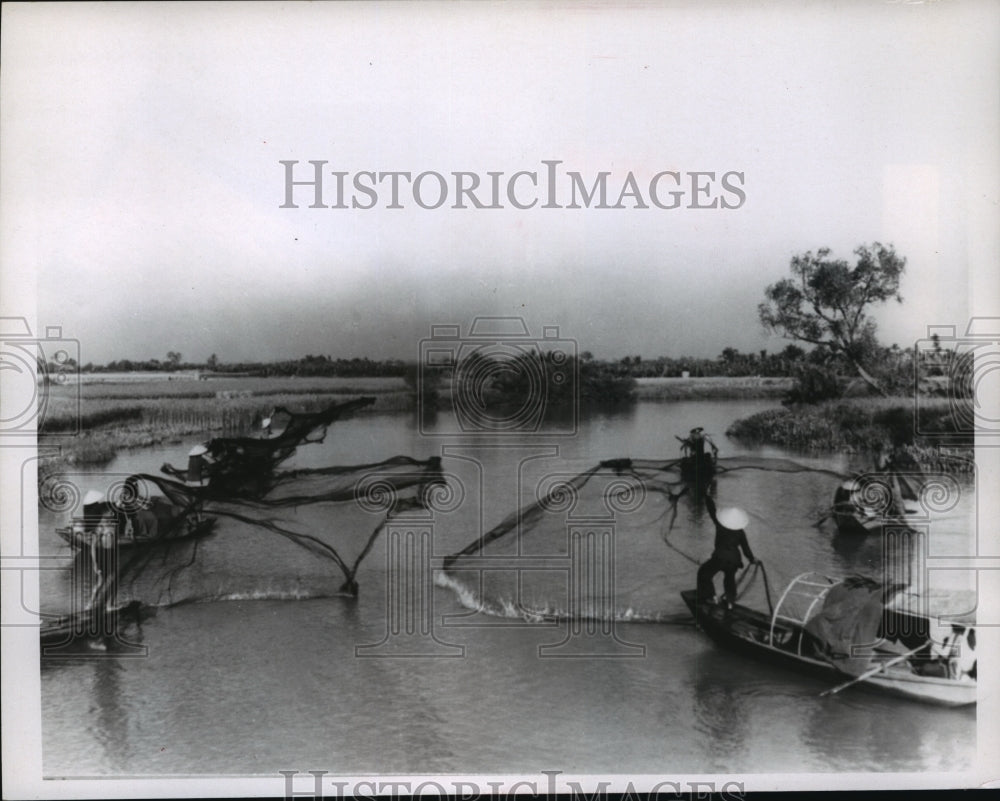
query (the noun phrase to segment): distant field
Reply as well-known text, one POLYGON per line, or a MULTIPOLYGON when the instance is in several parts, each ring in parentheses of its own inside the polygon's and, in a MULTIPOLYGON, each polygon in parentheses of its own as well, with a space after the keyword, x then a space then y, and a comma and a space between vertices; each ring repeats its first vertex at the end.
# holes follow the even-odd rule
POLYGON ((286 378, 231 378, 205 381, 189 380, 164 381, 160 379, 49 386, 43 430, 55 433, 78 425, 84 430, 127 422, 131 425, 180 425, 186 429, 201 426, 206 430, 236 430, 252 425, 276 405, 306 411, 316 410, 334 401, 365 395, 376 396, 375 411, 402 408, 408 403, 405 383, 400 378, 328 378, 300 379, 286 378))
POLYGON ((258 430, 262 420, 274 407, 284 406, 294 411, 315 412, 331 404, 362 396, 373 396, 376 400, 370 411, 397 411, 412 408, 412 399, 402 378, 224 378, 201 381, 189 376, 166 378, 160 374, 107 375, 109 380, 67 385, 47 385, 40 440, 45 445, 47 436, 77 435, 59 440, 61 455, 44 461, 39 477, 66 464, 104 464, 124 449, 142 447, 191 434, 242 435, 258 430))
POLYGON ((315 394, 381 394, 406 390, 402 378, 392 377, 367 377, 351 378, 329 377, 306 378, 288 377, 269 377, 215 378, 200 380, 187 375, 170 379, 157 373, 143 380, 143 374, 108 374, 108 379, 83 382, 79 385, 52 385, 50 394, 52 398, 73 397, 78 393, 84 399, 206 398, 219 397, 227 393, 248 394, 253 396, 315 394))
MULTIPOLYGON (((396 410, 413 406, 405 381, 399 377, 317 378, 273 377, 214 378, 204 381, 188 376, 166 378, 167 374, 155 374, 142 380, 146 374, 104 374, 108 380, 66 385, 52 384, 47 389, 46 429, 55 432, 72 423, 79 411, 85 428, 115 422, 117 412, 124 419, 134 420, 142 416, 149 423, 183 422, 187 426, 202 418, 208 428, 230 428, 246 424, 276 405, 316 409, 336 399, 368 395, 377 397, 373 411, 396 410)), ((636 399, 656 401, 725 398, 780 398, 791 385, 793 379, 744 377, 694 377, 690 378, 641 378, 636 380, 636 399)), ((440 387, 440 396, 446 403, 451 397, 451 388, 447 379, 440 387)))
POLYGON ((766 398, 781 398, 791 387, 795 379, 783 377, 721 377, 700 377, 676 378, 670 377, 640 378, 636 379, 636 398, 641 400, 733 399, 766 398))

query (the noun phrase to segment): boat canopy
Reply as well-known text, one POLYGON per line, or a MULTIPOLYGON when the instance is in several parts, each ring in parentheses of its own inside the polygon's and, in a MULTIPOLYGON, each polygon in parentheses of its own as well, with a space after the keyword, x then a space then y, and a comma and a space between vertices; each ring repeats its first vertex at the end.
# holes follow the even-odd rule
MULTIPOLYGON (((781 627, 782 622, 792 623, 799 630, 822 608, 823 600, 831 588, 837 584, 839 580, 817 573, 802 573, 792 580, 786 588, 773 609, 769 642, 775 642, 775 629, 781 627)), ((799 653, 801 653, 801 635, 799 641, 799 653)))
POLYGON ((886 605, 887 610, 908 614, 917 617, 923 617, 944 625, 956 625, 966 627, 974 627, 976 623, 977 594, 975 590, 958 590, 938 591, 928 590, 921 593, 903 591, 893 597, 886 605))
POLYGON ((879 634, 886 602, 904 589, 901 585, 884 585, 864 577, 848 577, 829 589, 824 596, 822 606, 806 623, 805 632, 813 637, 818 649, 827 659, 836 661, 839 668, 848 672, 863 671, 869 667, 876 645, 886 646, 879 634))
POLYGON ((886 603, 904 590, 902 585, 885 586, 870 579, 858 576, 838 579, 816 573, 804 573, 792 580, 777 603, 772 616, 771 639, 773 643, 775 629, 789 622, 799 630, 798 652, 801 656, 807 636, 812 642, 812 650, 831 660, 836 660, 838 666, 851 672, 852 666, 860 670, 870 663, 874 646, 880 644, 879 632, 886 603))

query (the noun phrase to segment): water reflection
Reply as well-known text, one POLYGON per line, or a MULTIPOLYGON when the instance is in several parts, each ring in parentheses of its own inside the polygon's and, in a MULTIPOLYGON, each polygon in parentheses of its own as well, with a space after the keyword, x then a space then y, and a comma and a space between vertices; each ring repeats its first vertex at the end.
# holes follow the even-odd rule
MULTIPOLYGON (((535 770, 542 759, 559 768, 587 754, 608 754, 618 772, 656 773, 670 760, 691 772, 738 770, 950 770, 965 767, 974 754, 975 716, 851 692, 820 700, 821 683, 728 653, 694 630, 645 625, 625 639, 653 643, 646 659, 627 664, 538 659, 534 628, 457 626, 443 632, 446 640, 468 645, 467 658, 454 660, 356 659, 354 645, 376 642, 386 633, 384 558, 377 549, 365 564, 359 601, 217 603, 165 609, 147 629, 149 660, 77 662, 44 673, 45 772, 247 772, 289 767, 285 755, 342 771, 493 769, 535 770)), ((435 530, 435 554, 451 553, 471 541, 519 505, 518 476, 528 450, 554 446, 556 462, 586 467, 609 457, 676 458, 676 435, 703 425, 726 455, 789 456, 778 448, 747 448, 724 437, 732 420, 775 405, 773 401, 638 403, 586 415, 574 437, 531 440, 522 449, 506 447, 496 438, 462 439, 463 449, 444 464, 467 484, 467 501, 435 530)), ((767 566, 772 588, 781 591, 792 575, 808 570, 876 575, 882 564, 882 537, 846 538, 814 526, 820 510, 829 508, 836 482, 828 476, 743 471, 718 478, 715 492, 721 503, 743 506, 751 514, 750 545, 767 566)), ((443 411, 419 421, 412 413, 359 415, 332 428, 325 442, 300 448, 289 468, 367 463, 406 453, 424 459, 457 441, 424 433, 454 426, 443 411)), ((681 607, 678 591, 693 585, 695 567, 663 545, 655 530, 648 546, 630 545, 639 566, 617 560, 623 586, 649 579, 641 595, 670 613, 681 607)), ((712 551, 712 530, 702 503, 690 494, 681 500, 673 545, 703 560, 712 551)), ((965 553, 971 546, 974 493, 934 527, 934 553, 965 553)), ((185 453, 192 441, 122 455, 107 472, 149 472, 185 453)), ((813 453, 795 460, 846 473, 848 456, 813 453)), ((435 609, 454 616, 464 611, 448 590, 435 590, 435 609)), ((767 608, 759 580, 746 600, 767 608)), ((536 473, 551 467, 542 459, 536 473)))
POLYGON ((842 695, 821 699, 815 705, 802 732, 802 743, 827 760, 831 769, 854 769, 908 771, 961 771, 970 769, 976 746, 974 711, 930 707, 878 695, 860 688, 851 688, 842 695))
POLYGON ((109 771, 118 771, 127 770, 132 751, 127 708, 122 703, 123 688, 122 683, 127 667, 127 662, 114 658, 93 659, 92 693, 96 711, 94 721, 94 736, 104 753, 104 764, 109 771))
POLYGON ((829 538, 834 555, 838 573, 848 573, 857 571, 870 575, 875 575, 881 563, 882 553, 881 541, 878 537, 867 535, 833 533, 829 538))
POLYGON ((738 675, 741 668, 740 657, 732 655, 710 651, 698 658, 695 667, 696 677, 692 685, 695 720, 695 727, 708 737, 707 743, 719 767, 745 764, 747 745, 752 729, 750 700, 738 681, 734 681, 734 674, 738 675))

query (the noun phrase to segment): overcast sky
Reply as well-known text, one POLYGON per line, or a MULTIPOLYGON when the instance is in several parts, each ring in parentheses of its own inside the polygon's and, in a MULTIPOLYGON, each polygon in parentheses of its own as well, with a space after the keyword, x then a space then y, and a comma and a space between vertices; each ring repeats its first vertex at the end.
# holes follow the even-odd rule
POLYGON ((37 275, 37 325, 57 325, 81 343, 82 361, 161 358, 171 349, 196 362, 215 352, 222 361, 298 357, 307 353, 413 359, 433 323, 468 325, 476 315, 522 315, 533 333, 552 325, 599 357, 678 355, 716 356, 724 347, 781 349, 787 343, 763 333, 755 315, 765 286, 785 276, 792 254, 827 246, 846 259, 861 242, 887 241, 909 260, 902 287, 905 303, 878 313, 883 341, 909 345, 931 324, 964 324, 984 301, 973 291, 976 277, 997 272, 999 13, 996 3, 781 3, 770 4, 537 6, 348 4, 5 5, 2 50, 2 257, 5 314, 32 313, 29 293, 12 280, 37 275), (418 208, 405 190, 405 209, 364 209, 284 209, 284 160, 327 160, 327 171, 473 172, 543 170, 542 159, 557 159, 589 180, 607 170, 613 199, 631 170, 644 190, 660 171, 741 171, 746 201, 738 209, 490 209, 418 208))

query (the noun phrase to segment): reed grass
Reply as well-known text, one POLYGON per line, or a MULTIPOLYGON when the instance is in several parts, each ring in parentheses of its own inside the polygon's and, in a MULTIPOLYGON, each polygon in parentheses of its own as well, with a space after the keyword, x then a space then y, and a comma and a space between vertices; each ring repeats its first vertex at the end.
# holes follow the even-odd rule
POLYGON ((43 456, 39 465, 39 479, 72 465, 100 465, 109 463, 123 450, 149 446, 195 434, 238 436, 259 430, 263 418, 279 405, 299 412, 316 412, 331 404, 370 394, 377 400, 367 411, 384 412, 412 409, 413 401, 401 380, 380 378, 352 380, 328 379, 301 381, 286 379, 235 379, 213 382, 211 391, 191 390, 193 382, 135 381, 116 385, 86 385, 78 387, 55 387, 47 397, 44 414, 40 422, 39 449, 58 445, 58 455, 43 456))
POLYGON ((948 399, 919 398, 919 426, 916 417, 918 408, 913 398, 867 398, 769 409, 736 421, 726 432, 728 436, 749 444, 769 444, 797 450, 822 450, 856 452, 871 451, 877 443, 908 453, 926 468, 951 472, 966 472, 974 464, 973 441, 970 434, 954 433, 946 438, 939 435, 952 430, 952 408, 948 399))
POLYGON ((60 398, 80 396, 83 400, 112 399, 140 399, 171 398, 204 399, 218 396, 222 393, 250 393, 254 396, 349 395, 377 395, 403 391, 406 386, 402 378, 390 377, 352 378, 321 377, 311 378, 281 377, 256 377, 252 378, 223 378, 201 381, 189 379, 169 381, 161 380, 97 381, 79 384, 52 386, 49 397, 60 398))

